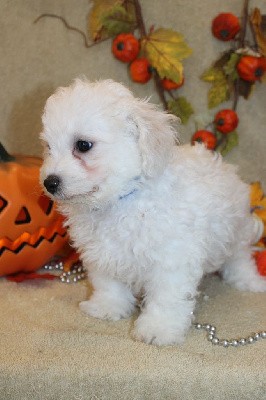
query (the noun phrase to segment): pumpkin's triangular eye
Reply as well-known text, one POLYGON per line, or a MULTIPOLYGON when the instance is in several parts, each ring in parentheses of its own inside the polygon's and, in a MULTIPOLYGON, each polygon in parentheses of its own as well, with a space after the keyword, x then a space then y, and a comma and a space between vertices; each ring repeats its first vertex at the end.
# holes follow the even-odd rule
POLYGON ((39 197, 38 202, 38 203, 41 208, 46 215, 49 215, 51 213, 53 205, 53 201, 43 194, 39 197))
POLYGON ((15 222, 16 225, 29 223, 31 220, 30 215, 26 207, 22 207, 17 216, 15 222))
POLYGON ((7 201, 2 197, 0 195, 0 212, 2 212, 7 205, 7 201))

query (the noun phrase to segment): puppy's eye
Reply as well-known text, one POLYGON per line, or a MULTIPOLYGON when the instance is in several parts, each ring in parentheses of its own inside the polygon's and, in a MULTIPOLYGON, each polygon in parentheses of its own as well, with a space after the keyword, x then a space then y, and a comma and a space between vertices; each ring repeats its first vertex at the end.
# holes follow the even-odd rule
POLYGON ((82 140, 78 140, 75 145, 75 149, 80 152, 84 153, 87 152, 93 147, 93 143, 91 142, 86 141, 82 140))

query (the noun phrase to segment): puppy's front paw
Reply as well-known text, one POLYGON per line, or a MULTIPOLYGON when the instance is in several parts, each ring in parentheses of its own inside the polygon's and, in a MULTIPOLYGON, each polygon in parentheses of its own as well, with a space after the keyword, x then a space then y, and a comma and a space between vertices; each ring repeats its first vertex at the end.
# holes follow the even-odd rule
POLYGON ((136 339, 144 342, 148 344, 161 345, 165 345, 182 344, 185 338, 185 334, 187 330, 185 327, 179 328, 176 326, 176 322, 165 318, 164 316, 155 318, 147 314, 141 314, 135 323, 135 327, 133 335, 136 339))
POLYGON ((111 320, 116 321, 123 318, 128 318, 134 313, 135 309, 135 305, 131 303, 123 304, 113 301, 107 300, 103 298, 93 298, 93 296, 90 300, 81 302, 79 305, 81 311, 86 314, 92 316, 96 318, 111 320))

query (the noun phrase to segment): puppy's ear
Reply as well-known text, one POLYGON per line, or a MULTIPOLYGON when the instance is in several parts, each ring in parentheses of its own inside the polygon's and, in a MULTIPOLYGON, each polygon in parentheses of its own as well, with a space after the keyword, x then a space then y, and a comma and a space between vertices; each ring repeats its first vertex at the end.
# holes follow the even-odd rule
POLYGON ((135 130, 141 156, 143 173, 147 176, 152 177, 161 173, 164 169, 171 156, 175 146, 179 141, 177 132, 175 126, 181 121, 175 116, 159 110, 156 106, 144 100, 136 100, 136 104, 131 111, 131 119, 135 126, 135 130))

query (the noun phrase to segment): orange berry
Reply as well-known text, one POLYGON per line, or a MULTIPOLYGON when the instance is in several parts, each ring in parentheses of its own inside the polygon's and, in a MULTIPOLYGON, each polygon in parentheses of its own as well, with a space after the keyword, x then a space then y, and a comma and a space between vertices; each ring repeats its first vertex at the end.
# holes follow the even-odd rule
POLYGON ((179 81, 181 82, 177 83, 169 79, 165 78, 161 81, 163 88, 168 91, 171 90, 177 89, 181 87, 183 85, 184 81, 184 77, 179 81))
POLYGON ((212 150, 214 150, 216 146, 217 142, 217 138, 216 137, 212 132, 205 130, 198 130, 200 131, 196 131, 192 137, 192 144, 195 144, 195 142, 204 143, 207 149, 212 150))
POLYGON ((254 254, 254 256, 257 266, 259 274, 263 276, 266 276, 266 250, 262 251, 259 251, 254 254))
POLYGON ((256 80, 260 80, 266 71, 266 59, 265 57, 243 56, 240 60, 237 65, 237 70, 240 77, 244 80, 251 82, 255 82, 256 80))
POLYGON ((228 41, 233 39, 239 31, 240 29, 240 23, 238 17, 230 13, 221 13, 217 16, 216 16, 212 23, 212 32, 215 37, 220 40, 224 41, 228 41))
POLYGON ((239 120, 238 119, 237 113, 233 110, 229 109, 225 109, 218 112, 215 117, 214 122, 217 130, 225 134, 229 133, 234 130, 235 130, 238 125, 239 120))
POLYGON ((152 75, 151 68, 150 64, 146 58, 141 58, 134 60, 130 65, 130 75, 132 80, 139 83, 145 83, 149 81, 152 75))
POLYGON ((121 61, 124 62, 130 62, 134 60, 137 56, 140 48, 138 39, 133 35, 130 33, 122 33, 115 37, 113 41, 112 47, 112 51, 115 57, 121 61))

